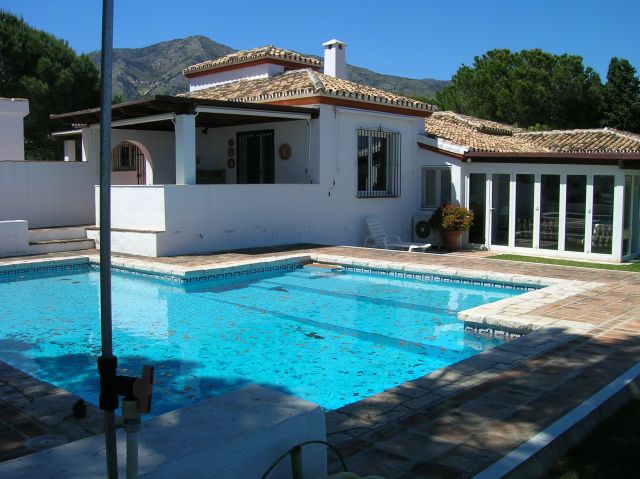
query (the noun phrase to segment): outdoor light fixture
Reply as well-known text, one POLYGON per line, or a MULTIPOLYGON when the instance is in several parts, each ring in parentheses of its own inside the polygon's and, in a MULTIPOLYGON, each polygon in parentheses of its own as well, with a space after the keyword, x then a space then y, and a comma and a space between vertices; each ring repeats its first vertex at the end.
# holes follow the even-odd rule
POLYGON ((204 135, 207 135, 208 133, 208 129, 210 128, 206 127, 205 128, 201 130, 204 135))

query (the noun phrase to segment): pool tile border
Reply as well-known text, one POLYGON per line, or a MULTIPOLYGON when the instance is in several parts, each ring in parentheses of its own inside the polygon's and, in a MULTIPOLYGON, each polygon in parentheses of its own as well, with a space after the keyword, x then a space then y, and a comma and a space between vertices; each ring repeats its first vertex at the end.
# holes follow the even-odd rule
POLYGON ((88 271, 90 267, 90 263, 87 257, 78 257, 80 258, 39 261, 17 262, 0 266, 0 281, 7 281, 25 279, 32 277, 56 273, 88 271))
POLYGON ((380 268, 364 266, 348 265, 341 267, 350 272, 367 274, 382 275, 406 279, 411 279, 421 281, 429 281, 445 283, 449 283, 484 286, 506 289, 533 291, 541 288, 539 285, 531 285, 512 283, 508 283, 477 278, 469 278, 458 276, 451 276, 443 274, 414 272, 412 271, 402 271, 390 268, 380 268))
MULTIPOLYGON (((227 279, 283 271, 291 271, 313 262, 326 263, 334 263, 350 272, 390 276, 400 278, 447 283, 453 283, 530 291, 537 290, 548 285, 537 281, 531 281, 529 277, 483 275, 476 271, 446 270, 441 269, 427 270, 418 267, 409 270, 392 263, 381 263, 373 264, 366 262, 361 263, 345 257, 330 257, 313 254, 309 255, 294 255, 258 261, 236 262, 230 265, 223 265, 207 269, 171 268, 163 264, 155 265, 136 259, 112 258, 112 271, 129 273, 135 275, 182 284, 186 284, 223 279, 227 279)), ((17 261, 10 264, 0 265, 0 278, 25 278, 44 273, 85 270, 99 264, 99 255, 90 255, 54 260, 17 261)))

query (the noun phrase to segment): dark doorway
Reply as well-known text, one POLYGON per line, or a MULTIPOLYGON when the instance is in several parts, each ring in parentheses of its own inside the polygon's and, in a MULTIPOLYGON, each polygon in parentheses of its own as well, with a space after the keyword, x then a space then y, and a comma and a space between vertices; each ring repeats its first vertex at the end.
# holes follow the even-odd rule
POLYGON ((238 178, 238 183, 249 184, 275 183, 274 150, 274 130, 259 131, 243 132, 237 134, 238 156, 237 172, 238 178))

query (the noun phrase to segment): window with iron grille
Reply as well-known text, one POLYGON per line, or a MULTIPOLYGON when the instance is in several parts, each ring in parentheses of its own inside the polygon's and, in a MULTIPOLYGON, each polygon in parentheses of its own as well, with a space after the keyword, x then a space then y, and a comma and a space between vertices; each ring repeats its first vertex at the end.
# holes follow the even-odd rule
POLYGON ((391 197, 400 197, 400 167, 401 163, 400 146, 400 133, 385 131, 381 129, 375 130, 357 129, 357 197, 362 198, 391 197))
POLYGON ((144 155, 138 146, 131 142, 127 141, 123 141, 114 147, 112 151, 112 172, 121 171, 138 171, 139 162, 144 161, 144 155))

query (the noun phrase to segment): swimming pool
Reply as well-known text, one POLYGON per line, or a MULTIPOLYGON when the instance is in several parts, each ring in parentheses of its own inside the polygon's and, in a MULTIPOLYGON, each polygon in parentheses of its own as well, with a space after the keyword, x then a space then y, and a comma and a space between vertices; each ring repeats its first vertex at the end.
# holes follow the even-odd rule
MULTIPOLYGON (((160 414, 254 382, 335 409, 459 361, 500 343, 501 339, 476 335, 465 331, 463 323, 456 318, 457 311, 520 294, 522 290, 452 282, 415 280, 310 267, 285 272, 257 274, 211 281, 197 281, 185 285, 115 271, 112 280, 114 347, 122 374, 138 374, 143 364, 156 365, 153 414, 160 414)), ((95 266, 89 271, 0 282, 0 358, 18 369, 96 402, 98 391, 96 357, 100 354, 99 275, 95 266)))

